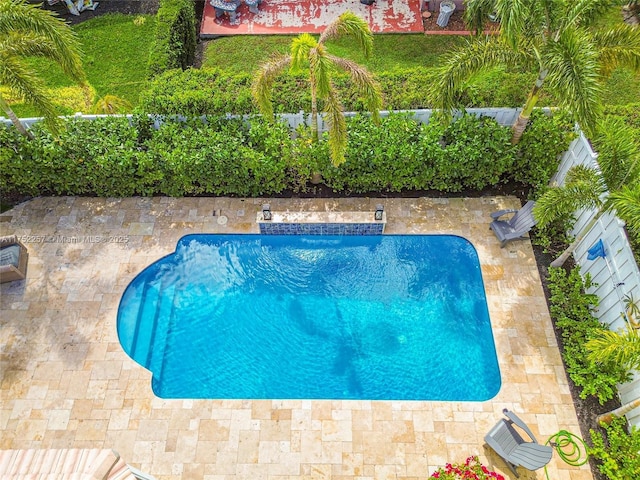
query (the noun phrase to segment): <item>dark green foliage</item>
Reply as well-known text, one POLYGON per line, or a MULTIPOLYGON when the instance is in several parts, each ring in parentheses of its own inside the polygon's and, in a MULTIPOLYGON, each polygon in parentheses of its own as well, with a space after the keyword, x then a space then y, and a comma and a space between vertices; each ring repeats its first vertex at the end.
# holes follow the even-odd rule
MULTIPOLYGON (((141 95, 138 111, 163 114, 180 114, 190 116, 209 114, 215 115, 229 113, 240 114, 257 113, 257 108, 252 101, 251 92, 252 72, 232 74, 216 69, 198 69, 192 70, 167 72, 157 77, 141 95)), ((427 98, 429 92, 433 70, 426 68, 417 68, 393 72, 380 73, 375 76, 381 87, 384 108, 390 110, 429 108, 430 104, 427 98)), ((518 77, 508 77, 500 80, 494 78, 473 87, 475 100, 467 102, 467 106, 520 106, 524 100, 521 93, 515 94, 523 80, 518 77)), ((282 74, 275 82, 279 87, 273 91, 273 103, 277 113, 295 113, 301 110, 310 111, 311 102, 307 77, 282 74)), ((336 74, 333 78, 336 89, 346 111, 365 111, 360 96, 347 75, 336 74)))
POLYGON ((525 130, 519 143, 513 170, 513 179, 524 184, 533 186, 535 190, 539 189, 547 185, 553 175, 557 170, 561 156, 568 148, 575 135, 572 121, 567 113, 559 112, 549 116, 540 110, 534 110, 531 116, 529 125, 525 130))
POLYGON ((380 125, 375 125, 368 116, 359 116, 349 121, 349 137, 346 155, 347 162, 338 168, 332 167, 326 160, 320 169, 327 185, 337 191, 363 193, 379 191, 397 192, 406 189, 432 189, 441 191, 456 192, 465 188, 480 189, 499 183, 512 164, 513 158, 509 129, 500 126, 492 119, 466 115, 445 128, 435 121, 427 125, 419 125, 407 115, 393 114, 383 120, 380 125))
POLYGON ((592 285, 589 275, 583 280, 579 272, 579 267, 575 267, 569 274, 562 268, 549 268, 550 312, 555 324, 562 330, 563 346, 563 358, 565 362, 567 372, 574 383, 581 388, 580 398, 585 398, 590 395, 596 396, 601 404, 613 398, 617 392, 617 384, 624 383, 630 380, 630 376, 627 370, 611 363, 597 363, 589 360, 585 344, 595 331, 606 329, 592 314, 593 309, 598 306, 598 296, 591 294, 586 294, 584 290, 592 285))
POLYGON ((622 118, 629 126, 640 130, 640 103, 633 103, 633 104, 613 106, 607 106, 605 114, 622 118))
POLYGON ((155 191, 166 195, 177 196, 200 194, 255 196, 280 192, 286 188, 286 174, 290 143, 288 133, 282 126, 270 129, 255 127, 251 130, 240 121, 211 121, 207 124, 196 120, 186 123, 170 122, 162 125, 147 144, 150 161, 162 174, 156 184, 155 191))
POLYGON ((30 195, 45 194, 68 195, 130 196, 138 192, 134 179, 140 155, 136 147, 136 130, 131 127, 125 118, 108 118, 92 121, 73 118, 66 122, 66 128, 54 139, 47 130, 36 124, 31 130, 35 138, 33 141, 15 136, 13 129, 0 128, 0 150, 10 154, 0 156, 0 169, 3 173, 0 190, 30 195))
POLYGON ((184 70, 193 65, 197 39, 194 3, 189 0, 160 0, 160 5, 157 15, 156 35, 149 59, 149 73, 151 77, 162 72, 172 69, 180 69, 184 70))
POLYGON ((294 136, 285 123, 270 124, 257 117, 246 121, 209 116, 206 122, 199 118, 181 122, 169 119, 156 130, 153 119, 145 115, 101 118, 91 121, 74 118, 67 121, 67 129, 56 139, 38 127, 33 128, 35 139, 31 141, 16 133, 14 127, 0 128, 0 168, 4 173, 0 180, 2 193, 119 196, 162 194, 176 196, 208 194, 250 196, 277 194, 285 190, 305 191, 313 174, 320 173, 326 184, 338 192, 353 193, 430 189, 451 192, 472 189, 480 190, 504 181, 514 161, 514 148, 510 143, 510 129, 498 125, 493 119, 466 115, 447 126, 434 119, 427 125, 419 124, 407 114, 391 114, 377 126, 365 115, 348 120, 347 162, 338 168, 331 166, 326 139, 312 143, 308 129, 300 127, 294 136))
POLYGON ((629 434, 626 429, 626 418, 617 416, 610 425, 603 424, 605 435, 598 431, 590 430, 593 447, 588 449, 588 454, 596 459, 599 471, 611 480, 635 480, 640 478, 640 430, 633 426, 629 434))

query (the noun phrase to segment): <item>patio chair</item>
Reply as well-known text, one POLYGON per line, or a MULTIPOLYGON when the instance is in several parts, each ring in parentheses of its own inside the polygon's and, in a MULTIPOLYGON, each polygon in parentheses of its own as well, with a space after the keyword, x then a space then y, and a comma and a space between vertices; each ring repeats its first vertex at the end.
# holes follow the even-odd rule
POLYGON ((503 412, 508 419, 502 419, 489 431, 485 437, 485 441, 489 447, 493 449, 506 463, 515 476, 519 477, 516 468, 520 466, 532 471, 542 468, 549 463, 552 457, 553 447, 539 444, 531 431, 525 423, 514 413, 504 409, 503 412), (524 431, 531 438, 532 442, 525 441, 513 426, 514 424, 524 431))
POLYGON ((505 246, 508 241, 520 238, 527 234, 536 223, 532 210, 535 204, 535 201, 529 201, 519 210, 501 210, 491 214, 492 221, 490 227, 493 231, 498 239, 501 243, 501 249, 505 246), (508 220, 500 220, 501 216, 513 213, 515 214, 508 220))
POLYGON ((8 282, 25 279, 26 275, 28 259, 28 252, 26 248, 18 239, 15 235, 0 237, 0 283, 8 282))

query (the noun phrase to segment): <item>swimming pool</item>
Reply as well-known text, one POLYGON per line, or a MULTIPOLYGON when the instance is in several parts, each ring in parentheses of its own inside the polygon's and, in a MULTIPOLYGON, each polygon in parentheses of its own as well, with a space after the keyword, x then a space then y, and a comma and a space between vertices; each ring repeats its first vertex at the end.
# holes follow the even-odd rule
POLYGON ((157 396, 167 398, 438 400, 479 401, 491 399, 499 390, 501 381, 478 258, 474 247, 460 236, 372 236, 187 235, 179 241, 175 252, 149 266, 129 284, 120 302, 117 324, 119 339, 126 353, 153 373, 152 388, 157 396))

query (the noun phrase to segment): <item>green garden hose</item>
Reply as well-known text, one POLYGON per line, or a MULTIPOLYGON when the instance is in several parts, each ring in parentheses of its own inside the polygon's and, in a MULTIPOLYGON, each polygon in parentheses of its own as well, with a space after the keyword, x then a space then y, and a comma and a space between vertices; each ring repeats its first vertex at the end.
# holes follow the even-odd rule
MULTIPOLYGON (((555 448, 556 451, 562 460, 567 464, 573 466, 580 466, 586 464, 588 460, 587 446, 582 438, 565 430, 560 430, 559 432, 549 437, 545 445, 550 445, 555 448)), ((545 467, 545 472, 547 480, 549 480, 549 477, 546 465, 545 467)))

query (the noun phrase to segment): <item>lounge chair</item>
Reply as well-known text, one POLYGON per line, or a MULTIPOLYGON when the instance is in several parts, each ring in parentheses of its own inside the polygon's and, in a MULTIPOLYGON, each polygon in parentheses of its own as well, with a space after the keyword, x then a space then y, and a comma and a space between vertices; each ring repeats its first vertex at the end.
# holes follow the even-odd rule
POLYGON ((26 449, 22 450, 0 450, 0 479, 5 480, 48 479, 119 480, 156 480, 153 476, 142 472, 126 464, 115 450, 108 449, 26 449))
POLYGON ((503 412, 508 419, 501 419, 488 433, 485 437, 485 441, 506 463, 515 476, 519 477, 516 468, 520 466, 532 471, 536 470, 543 467, 549 463, 552 457, 553 447, 539 444, 531 431, 523 421, 514 413, 504 409, 503 412), (513 426, 514 424, 524 431, 531 438, 532 442, 524 440, 518 432, 513 426))
POLYGON ((527 234, 536 223, 532 210, 535 204, 535 201, 529 201, 519 210, 501 210, 491 214, 492 221, 490 227, 493 231, 498 239, 501 243, 501 249, 505 246, 508 241, 520 238, 527 234), (499 220, 501 216, 513 213, 515 214, 508 220, 499 220))
POLYGON ((0 283, 8 282, 25 279, 26 275, 28 258, 28 252, 26 248, 18 239, 15 235, 0 237, 0 283))

